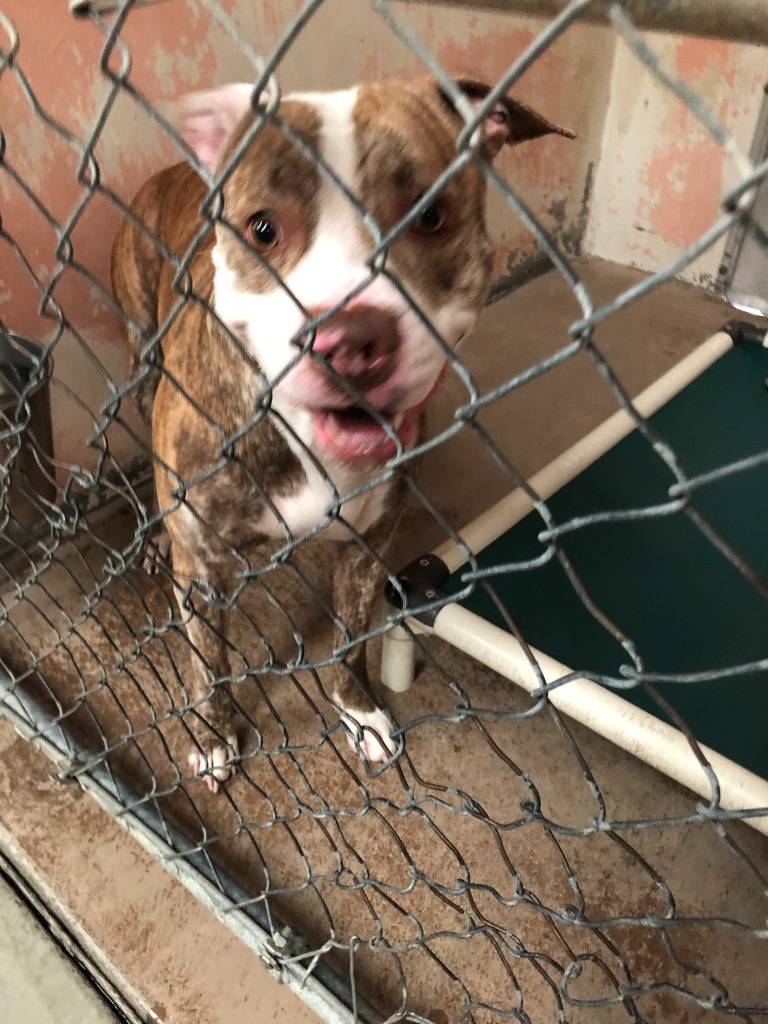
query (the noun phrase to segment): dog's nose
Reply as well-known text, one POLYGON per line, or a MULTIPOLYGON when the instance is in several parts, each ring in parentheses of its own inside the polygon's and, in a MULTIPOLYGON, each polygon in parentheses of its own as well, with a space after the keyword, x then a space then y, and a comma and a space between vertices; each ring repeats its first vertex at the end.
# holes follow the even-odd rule
MULTIPOLYGON (((394 371, 397 351, 400 343, 397 321, 392 315, 383 310, 368 306, 359 306, 341 311, 322 323, 317 330, 312 350, 323 357, 336 373, 360 390, 369 390, 386 381, 394 371)), ((313 318, 322 314, 317 311, 311 311, 313 318)))

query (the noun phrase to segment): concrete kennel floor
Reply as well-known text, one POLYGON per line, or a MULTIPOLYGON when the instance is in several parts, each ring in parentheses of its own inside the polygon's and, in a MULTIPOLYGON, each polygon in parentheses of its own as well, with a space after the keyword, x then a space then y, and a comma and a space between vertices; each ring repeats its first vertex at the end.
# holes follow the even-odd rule
MULTIPOLYGON (((588 826, 597 809, 568 737, 548 715, 485 722, 485 737, 472 722, 424 721, 407 731, 408 784, 430 814, 431 828, 417 814, 401 814, 406 788, 396 766, 366 784, 380 812, 358 816, 365 802, 349 771, 365 776, 338 730, 317 750, 248 758, 225 796, 212 797, 195 781, 163 801, 166 812, 202 843, 217 835, 209 851, 241 883, 257 888, 265 878, 242 822, 250 822, 268 865, 272 890, 299 884, 300 892, 274 897, 273 909, 319 944, 327 937, 326 909, 332 914, 339 938, 376 935, 375 920, 359 892, 327 881, 343 847, 345 867, 360 869, 360 857, 379 881, 406 888, 414 868, 455 892, 461 874, 511 896, 515 879, 553 909, 576 901, 565 862, 577 877, 590 919, 665 913, 664 891, 637 859, 603 835, 559 836, 559 853, 540 824, 494 834, 479 818, 456 813, 458 799, 433 789, 441 783, 468 792, 492 820, 511 821, 529 792, 512 762, 534 782, 548 818, 575 828, 588 826), (326 832, 298 809, 294 792, 328 824, 326 832), (391 838, 387 825, 395 826, 409 852, 409 864, 391 838), (328 822, 323 806, 346 815, 328 822)), ((114 966, 125 986, 139 994, 156 1019, 174 1024, 314 1019, 288 991, 275 986, 258 961, 86 797, 49 779, 47 760, 0 723, 0 824, 114 966)), ((702 971, 721 978, 741 1005, 768 1006, 767 948, 742 928, 676 925, 664 946, 658 929, 627 924, 606 929, 606 937, 620 950, 636 984, 665 981, 662 991, 637 997, 642 1019, 695 1024, 723 1019, 674 992, 679 983, 703 996, 717 991, 702 971)), ((745 859, 707 825, 667 826, 621 833, 671 889, 679 917, 724 917, 752 928, 766 926, 766 892, 745 859)), ((521 474, 530 475, 614 410, 613 395, 583 355, 489 406, 480 421, 521 474)), ((121 704, 99 689, 88 699, 115 747, 113 762, 142 793, 153 778, 172 787, 176 777, 164 746, 183 764, 186 740, 176 720, 164 720, 137 745, 119 739, 167 711, 174 685, 169 658, 185 663, 183 638, 151 642, 113 681, 121 704)), ((730 318, 728 306, 687 286, 671 283, 601 325, 595 338, 631 395, 637 393, 730 318)), ((481 393, 563 346, 578 309, 567 287, 553 272, 490 308, 460 352, 481 393)), ((88 683, 98 684, 100 662, 113 666, 150 607, 155 619, 168 614, 168 594, 155 582, 133 571, 113 585, 74 639, 42 661, 42 671, 60 701, 70 706, 80 687, 73 665, 88 683)), ((649 768, 572 722, 566 727, 601 788, 609 819, 671 819, 694 812, 697 800, 649 768)), ((419 482, 441 513, 457 528, 505 493, 510 485, 477 437, 467 430, 429 455, 419 482)), ((519 713, 527 707, 525 694, 436 641, 428 650, 443 672, 427 669, 408 693, 388 700, 401 725, 427 715, 448 716, 459 698, 444 677, 457 681, 474 707, 519 713)), ((320 744, 324 707, 317 687, 303 676, 299 686, 273 679, 265 689, 272 711, 254 683, 237 689, 237 698, 259 724, 265 748, 320 744)), ((463 942, 446 935, 431 942, 431 949, 472 987, 475 998, 512 1009, 520 1003, 487 936, 463 942)), ((405 915, 373 897, 388 941, 406 944, 416 936, 416 919, 429 931, 464 931, 467 895, 457 894, 449 906, 435 890, 420 884, 397 899, 405 915)), ((423 951, 402 957, 413 1009, 447 1024, 463 1005, 456 987, 423 951)), ((479 889, 473 893, 478 914, 517 934, 525 947, 567 961, 560 938, 532 908, 504 906, 479 889)), ((399 1004, 399 980, 392 957, 363 951, 357 966, 361 990, 391 1010, 399 1004)), ((96 546, 46 573, 46 589, 71 610, 79 607, 76 582, 101 569, 96 546)), ((48 650, 53 636, 40 611, 63 623, 40 587, 13 611, 13 619, 35 651, 48 650)), ((513 964, 533 1024, 557 1021, 555 1001, 544 978, 525 957, 513 964)), ((275 591, 301 623, 312 653, 328 642, 327 622, 288 581, 276 580, 275 591)), ((610 264, 582 261, 578 266, 596 302, 604 302, 643 276, 610 264)), ((412 509, 392 568, 398 567, 443 536, 425 509, 412 509)), ((727 832, 764 879, 768 871, 768 842, 738 822, 727 832)), ((570 990, 577 1000, 604 997, 611 991, 598 969, 586 969, 570 990)), ((465 393, 453 379, 432 409, 432 427, 444 425, 465 393)), ((629 1020, 620 1004, 603 1009, 567 1009, 572 1023, 629 1020)), ((321 589, 327 581, 327 550, 316 545, 298 560, 321 589)), ((565 934, 575 953, 608 955, 598 936, 580 927, 565 934)), ((237 645, 252 652, 257 637, 244 620, 234 627, 237 645)), ((81 712, 72 721, 84 738, 98 744, 99 735, 81 712)), ((267 627, 281 651, 292 642, 277 622, 267 627)), ((114 544, 122 526, 112 523, 108 540, 114 544)), ((480 1012, 478 1022, 501 1019, 480 1012)))

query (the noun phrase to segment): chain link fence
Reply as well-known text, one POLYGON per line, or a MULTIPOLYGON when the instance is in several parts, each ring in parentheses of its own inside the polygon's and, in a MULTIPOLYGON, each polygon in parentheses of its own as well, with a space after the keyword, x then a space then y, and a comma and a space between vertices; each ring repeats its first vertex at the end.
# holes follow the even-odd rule
MULTIPOLYGON (((408 508, 400 530, 457 540, 457 528, 420 482, 416 464, 461 435, 479 439, 509 489, 525 477, 483 425, 483 410, 577 359, 586 357, 674 479, 668 502, 624 515, 671 516, 682 511, 764 599, 767 584, 696 509, 694 480, 639 413, 598 340, 602 327, 685 271, 737 226, 765 247, 765 234, 749 212, 768 165, 748 158, 693 87, 666 66, 634 24, 632 4, 579 0, 562 6, 474 104, 459 90, 428 42, 409 29, 408 5, 372 0, 370 10, 434 77, 463 120, 455 150, 416 201, 381 226, 329 163, 281 114, 280 65, 326 0, 305 2, 267 58, 241 28, 232 5, 208 0, 71 4, 99 40, 99 115, 81 132, 46 111, 24 69, 27 40, 16 27, 13 9, 0 14, 0 86, 13 82, 44 139, 64 154, 52 180, 23 173, 23 158, 0 132, 2 199, 29 211, 56 260, 39 272, 40 255, 4 216, 0 240, 40 314, 35 334, 11 320, 2 324, 2 711, 56 761, 59 777, 88 789, 258 952, 269 968, 328 1020, 428 1022, 759 1019, 768 1012, 765 963, 768 852, 741 820, 768 813, 728 811, 701 802, 563 718, 540 692, 531 700, 470 660, 422 639, 423 676, 396 704, 397 721, 346 714, 337 672, 374 677, 381 634, 407 616, 390 606, 384 620, 343 622, 330 591, 331 565, 347 556, 329 552, 324 540, 341 522, 346 546, 359 554, 345 585, 377 592, 426 542, 413 536, 384 555, 348 511, 388 486, 408 508), (662 88, 674 94, 738 169, 716 220, 678 258, 602 303, 591 293, 569 240, 548 227, 482 149, 482 126, 504 98, 584 15, 600 15, 662 88), (224 530, 235 485, 264 498, 268 482, 224 475, 242 462, 243 440, 269 422, 294 432, 274 394, 292 367, 311 361, 378 417, 315 343, 329 317, 381 280, 410 310, 463 392, 443 427, 404 446, 388 422, 389 456, 345 493, 311 455, 325 482, 322 514, 294 529, 284 507, 269 503, 281 525, 274 543, 247 548, 224 530), (199 289, 199 259, 210 261, 210 228, 228 233, 227 182, 251 143, 269 129, 318 168, 369 231, 368 275, 330 311, 309 311, 291 363, 271 376, 219 319, 199 289), (430 320, 386 257, 418 220, 471 171, 535 238, 535 256, 558 274, 581 311, 543 358, 488 388, 478 389, 459 349, 430 320), (170 112, 138 87, 135 71, 143 56, 124 39, 133 19, 175 4, 182 33, 203 16, 238 49, 261 104, 251 125, 216 173, 202 168, 170 112), (194 461, 159 503, 154 497, 153 440, 134 407, 150 412, 159 380, 177 403, 195 404, 178 367, 163 362, 163 346, 178 316, 202 308, 230 338, 236 378, 259 377, 246 411, 222 413, 216 462, 194 461), (115 185, 116 151, 108 136, 128 100, 176 158, 193 162, 205 179, 200 227, 183 251, 172 251, 115 185), (143 324, 118 305, 87 242, 106 209, 150 242, 174 287, 158 323, 143 324), (218 472, 222 492, 203 534, 232 562, 228 585, 170 554, 162 528, 180 505, 200 518, 194 489, 218 472), (103 339, 121 317, 137 353, 127 379, 103 339), (80 393, 58 367, 72 359, 93 384, 80 393), (92 331, 81 326, 78 304, 86 293, 100 311, 92 331), (236 711, 237 745, 211 708, 236 711), (194 687, 203 669, 210 689, 194 687)), ((559 557, 564 536, 592 522, 558 523, 547 501, 539 501, 547 550, 559 557)), ((719 468, 720 476, 746 473, 766 460, 762 438, 752 459, 719 468)), ((646 683, 644 656, 623 636, 638 686, 646 683)), ((621 632, 595 606, 574 572, 573 587, 606 629, 621 632)), ((493 574, 476 573, 476 584, 494 596, 493 574)))

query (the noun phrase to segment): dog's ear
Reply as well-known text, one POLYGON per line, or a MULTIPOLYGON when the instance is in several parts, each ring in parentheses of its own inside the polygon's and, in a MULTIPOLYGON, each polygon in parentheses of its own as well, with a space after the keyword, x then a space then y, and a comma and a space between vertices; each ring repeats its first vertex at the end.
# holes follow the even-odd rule
MULTIPOLYGON (((575 134, 569 129, 556 125, 525 105, 507 96, 499 98, 486 115, 484 125, 482 154, 492 160, 504 145, 514 145, 550 134, 555 134, 568 138, 574 138, 575 134)), ((457 85, 468 98, 474 108, 478 109, 491 91, 491 86, 479 80, 463 76, 456 79, 457 85)))
POLYGON ((252 106, 253 85, 246 83, 236 83, 211 90, 192 93, 181 98, 177 103, 177 125, 180 135, 196 154, 201 163, 214 173, 225 145, 234 128, 252 106))

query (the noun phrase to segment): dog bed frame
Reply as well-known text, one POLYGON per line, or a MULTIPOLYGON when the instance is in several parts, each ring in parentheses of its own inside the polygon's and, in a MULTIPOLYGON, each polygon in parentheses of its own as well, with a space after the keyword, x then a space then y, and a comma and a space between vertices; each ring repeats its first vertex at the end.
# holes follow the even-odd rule
POLYGON ((545 501, 555 523, 573 527, 557 535, 559 557, 526 489, 516 489, 445 544, 408 565, 388 588, 389 603, 412 614, 384 636, 383 683, 395 692, 407 689, 414 679, 417 635, 436 635, 475 658, 710 801, 713 815, 725 809, 741 812, 756 829, 768 834, 768 541, 768 333, 750 324, 735 322, 727 325, 642 393, 633 403, 657 438, 656 449, 624 409, 616 413, 530 480, 530 491, 545 501), (666 442, 693 484, 681 490, 657 448, 666 442), (586 605, 564 565, 567 559, 595 607, 619 629, 606 628, 586 605))

